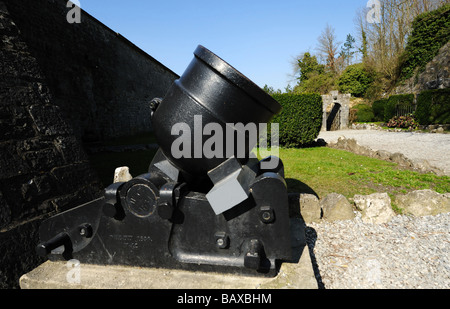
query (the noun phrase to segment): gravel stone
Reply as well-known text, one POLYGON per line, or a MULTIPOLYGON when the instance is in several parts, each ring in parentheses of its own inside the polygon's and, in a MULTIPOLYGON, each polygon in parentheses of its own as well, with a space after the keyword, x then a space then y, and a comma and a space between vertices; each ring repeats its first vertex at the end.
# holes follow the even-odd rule
POLYGON ((320 288, 331 289, 450 289, 450 213, 416 218, 411 216, 396 216, 390 222, 383 224, 372 224, 362 222, 361 214, 357 213, 354 220, 314 223, 308 224, 306 228, 307 243, 311 253, 316 277, 320 288))

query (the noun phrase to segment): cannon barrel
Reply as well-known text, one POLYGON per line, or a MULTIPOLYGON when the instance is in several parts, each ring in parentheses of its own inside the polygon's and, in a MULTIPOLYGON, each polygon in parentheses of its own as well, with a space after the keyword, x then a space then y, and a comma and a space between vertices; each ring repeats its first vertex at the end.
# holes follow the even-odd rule
MULTIPOLYGON (((243 165, 248 157, 238 157, 237 134, 246 134, 238 130, 234 124, 240 123, 245 126, 250 123, 268 123, 281 109, 280 104, 250 80, 219 57, 201 45, 194 52, 195 57, 183 74, 171 87, 153 115, 152 122, 157 141, 166 157, 179 169, 199 177, 206 176, 206 173, 227 160, 232 153, 243 165), (171 149, 174 142, 178 137, 173 135, 172 129, 179 123, 187 124, 192 133, 190 144, 193 145, 200 142, 194 134, 201 135, 201 144, 194 147, 202 146, 209 137, 201 134, 207 124, 214 123, 220 125, 224 133, 233 132, 235 137, 225 134, 222 141, 224 146, 222 156, 217 156, 213 158, 206 158, 204 153, 198 155, 192 146, 190 157, 174 158, 171 149), (195 117, 201 119, 201 123, 195 121, 195 117), (233 150, 229 151, 231 139, 233 150)), ((258 141, 246 139, 246 149, 242 152, 248 155, 258 141)))

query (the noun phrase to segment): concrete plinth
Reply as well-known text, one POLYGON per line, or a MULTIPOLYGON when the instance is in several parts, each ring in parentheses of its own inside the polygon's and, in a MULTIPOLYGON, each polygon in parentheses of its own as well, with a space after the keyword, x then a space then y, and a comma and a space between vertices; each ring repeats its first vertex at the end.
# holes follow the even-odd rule
POLYGON ((291 222, 293 250, 295 263, 283 263, 278 274, 275 278, 265 278, 227 274, 196 272, 178 270, 160 269, 120 266, 104 266, 83 264, 72 267, 70 263, 64 262, 52 262, 48 261, 21 277, 19 286, 23 289, 318 289, 318 284, 315 278, 309 251, 305 244, 304 225, 300 219, 292 219, 291 222))

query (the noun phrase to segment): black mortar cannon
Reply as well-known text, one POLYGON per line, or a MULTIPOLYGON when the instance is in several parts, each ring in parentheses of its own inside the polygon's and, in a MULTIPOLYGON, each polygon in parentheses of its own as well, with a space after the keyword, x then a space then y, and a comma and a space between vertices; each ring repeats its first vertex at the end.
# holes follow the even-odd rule
POLYGON ((258 142, 252 129, 260 127, 255 124, 268 123, 281 109, 279 103, 231 66, 203 46, 198 46, 194 53, 194 58, 182 76, 171 87, 164 98, 152 100, 152 125, 160 147, 149 167, 148 173, 138 176, 127 182, 115 183, 106 188, 103 197, 50 218, 42 223, 39 230, 41 243, 37 246, 37 253, 52 260, 75 259, 88 264, 135 266, 274 275, 278 261, 292 260, 288 199, 283 164, 277 157, 269 157, 260 161, 250 152, 258 142))

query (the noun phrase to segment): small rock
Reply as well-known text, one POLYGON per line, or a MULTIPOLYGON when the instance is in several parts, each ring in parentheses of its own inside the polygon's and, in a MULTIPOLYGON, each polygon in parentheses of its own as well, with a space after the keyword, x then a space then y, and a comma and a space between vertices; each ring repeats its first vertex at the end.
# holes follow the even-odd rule
POLYGON ((404 209, 406 213, 414 215, 415 217, 419 217, 433 215, 433 216, 442 213, 446 213, 450 212, 450 196, 447 194, 440 194, 434 191, 430 190, 417 190, 404 195, 398 195, 395 200, 397 206, 404 209))
POLYGON ((375 158, 376 158, 387 161, 390 160, 391 153, 387 152, 389 151, 381 150, 377 150, 375 154, 375 158))
POLYGON ((127 182, 134 178, 132 176, 129 172, 129 168, 127 167, 118 167, 120 168, 116 168, 114 175, 114 183, 123 182, 127 182))
POLYGON ((399 164, 400 166, 411 167, 412 165, 411 161, 404 155, 401 153, 395 153, 390 156, 390 160, 394 162, 395 163, 399 164))
POLYGON ((323 219, 329 221, 346 220, 350 220, 354 219, 355 215, 352 206, 347 199, 343 195, 335 193, 329 194, 320 201, 320 205, 322 209, 323 213, 323 219))
POLYGON ((380 224, 389 222, 395 215, 394 211, 392 210, 391 203, 391 199, 387 193, 375 193, 367 196, 359 195, 355 195, 354 200, 356 206, 362 213, 362 221, 366 223, 376 224, 380 224))

